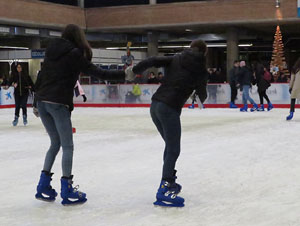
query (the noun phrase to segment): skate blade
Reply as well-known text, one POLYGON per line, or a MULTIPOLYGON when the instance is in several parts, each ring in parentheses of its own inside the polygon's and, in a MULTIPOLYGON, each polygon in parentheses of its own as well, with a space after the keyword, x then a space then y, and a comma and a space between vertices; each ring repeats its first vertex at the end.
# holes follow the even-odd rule
POLYGON ((80 205, 84 204, 87 200, 85 197, 84 199, 76 200, 77 201, 72 201, 68 199, 65 199, 60 203, 64 206, 71 206, 80 205))
POLYGON ((166 207, 184 207, 184 203, 174 203, 162 201, 157 201, 153 203, 155 206, 166 207))
POLYGON ((36 194, 35 197, 38 201, 39 200, 47 202, 54 202, 55 201, 55 197, 49 197, 51 196, 47 197, 46 197, 41 194, 36 194))

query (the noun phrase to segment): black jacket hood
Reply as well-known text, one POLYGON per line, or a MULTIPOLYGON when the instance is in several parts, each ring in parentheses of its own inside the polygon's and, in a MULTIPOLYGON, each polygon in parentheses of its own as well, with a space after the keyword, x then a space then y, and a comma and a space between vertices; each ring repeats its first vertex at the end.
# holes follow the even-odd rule
POLYGON ((50 59, 52 60, 56 60, 63 56, 76 47, 69 41, 62 38, 56 38, 50 42, 48 47, 47 47, 45 56, 50 59))
POLYGON ((192 72, 195 73, 199 72, 199 68, 205 67, 205 63, 206 65, 204 54, 201 52, 196 51, 192 49, 186 49, 188 50, 184 50, 180 55, 180 62, 183 68, 187 69, 187 70, 192 72))

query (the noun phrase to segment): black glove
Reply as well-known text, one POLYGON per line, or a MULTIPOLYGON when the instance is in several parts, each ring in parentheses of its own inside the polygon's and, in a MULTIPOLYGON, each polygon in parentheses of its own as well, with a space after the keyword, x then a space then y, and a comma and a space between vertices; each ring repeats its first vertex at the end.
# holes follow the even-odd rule
POLYGON ((289 91, 290 95, 292 91, 292 88, 290 88, 289 91))
POLYGON ((83 102, 86 102, 87 101, 87 97, 84 95, 82 95, 83 99, 83 102))

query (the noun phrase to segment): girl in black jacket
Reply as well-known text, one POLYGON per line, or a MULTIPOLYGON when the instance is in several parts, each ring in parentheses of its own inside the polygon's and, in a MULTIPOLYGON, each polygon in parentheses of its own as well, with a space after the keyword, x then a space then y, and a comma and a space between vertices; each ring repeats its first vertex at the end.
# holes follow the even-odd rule
POLYGON ((57 38, 50 43, 46 50, 44 63, 36 83, 36 105, 43 124, 51 140, 51 144, 45 158, 44 165, 37 188, 36 198, 46 201, 54 201, 57 194, 50 184, 52 174, 51 169, 58 152, 61 146, 63 151, 62 162, 61 195, 63 205, 76 204, 80 204, 86 201, 86 194, 77 190, 72 187, 72 181, 73 175, 71 175, 73 154, 73 139, 71 117, 71 112, 73 109, 73 95, 75 84, 79 77, 80 72, 94 76, 103 80, 133 80, 132 73, 126 73, 123 71, 114 71, 102 70, 91 63, 92 56, 92 52, 83 32, 77 25, 67 25, 62 35, 62 38, 57 38))
POLYGON ((23 72, 21 64, 18 63, 12 71, 12 75, 8 83, 8 86, 14 86, 15 112, 15 116, 13 121, 12 123, 15 127, 18 123, 20 108, 22 108, 23 118, 23 125, 27 125, 28 121, 27 120, 27 102, 29 94, 29 91, 33 91, 34 89, 34 85, 31 79, 28 75, 23 72))
POLYGON ((152 119, 162 137, 165 142, 164 159, 162 178, 158 191, 156 195, 157 201, 153 204, 164 206, 173 206, 180 207, 184 206, 184 199, 176 195, 181 191, 181 186, 175 182, 176 178, 176 174, 175 165, 180 152, 181 126, 180 118, 181 110, 187 100, 195 89, 196 94, 203 103, 207 96, 206 90, 207 74, 205 59, 207 48, 205 43, 201 40, 196 40, 191 43, 191 48, 184 51, 180 54, 174 56, 162 57, 152 57, 138 63, 133 69, 134 74, 140 74, 149 67, 165 67, 165 75, 161 85, 153 96, 150 111, 152 119))

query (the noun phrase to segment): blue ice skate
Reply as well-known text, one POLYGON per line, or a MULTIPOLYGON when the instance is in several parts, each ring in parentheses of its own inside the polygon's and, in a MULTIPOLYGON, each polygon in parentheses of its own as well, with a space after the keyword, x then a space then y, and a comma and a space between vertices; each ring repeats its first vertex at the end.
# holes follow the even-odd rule
POLYGON ((74 188, 72 187, 73 181, 72 182, 73 175, 72 175, 68 178, 61 178, 61 198, 63 199, 61 203, 63 204, 61 205, 76 205, 85 203, 87 201, 86 194, 78 190, 79 186, 80 185, 75 186, 74 188))
POLYGON ((250 111, 253 112, 258 110, 258 105, 254 103, 252 109, 251 107, 250 111))
POLYGON ((156 195, 156 199, 157 199, 153 204, 158 206, 171 207, 184 207, 184 199, 181 197, 177 196, 179 192, 180 192, 182 187, 178 184, 174 182, 175 183, 170 183, 164 180, 162 180, 159 188, 156 195))
POLYGON ((53 173, 49 173, 44 171, 42 171, 39 182, 37 188, 37 192, 35 196, 37 200, 38 199, 44 201, 51 202, 55 201, 55 197, 57 196, 56 190, 51 187, 50 182, 51 182, 53 173))
POLYGON ((287 121, 291 120, 293 117, 294 112, 290 112, 290 113, 286 118, 287 121))
POLYGON ((257 107, 257 111, 264 111, 264 105, 262 103, 258 109, 257 107))
POLYGON ((240 107, 240 111, 243 112, 247 112, 248 106, 246 103, 241 109, 240 107))
POLYGON ((27 119, 27 115, 23 115, 23 123, 25 127, 28 123, 27 119))
POLYGON ((237 105, 236 105, 232 102, 230 102, 229 107, 230 108, 238 108, 237 105))
POLYGON ((192 104, 187 108, 191 109, 194 109, 194 104, 192 104))
POLYGON ((268 104, 268 106, 267 110, 269 111, 273 109, 274 107, 270 101, 268 104))
POLYGON ((14 125, 12 126, 17 126, 18 122, 18 118, 20 117, 16 116, 15 117, 12 123, 14 125))

